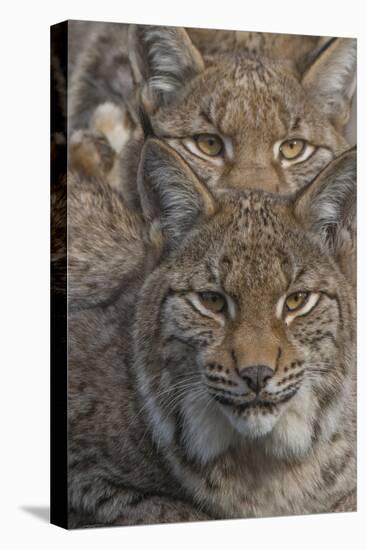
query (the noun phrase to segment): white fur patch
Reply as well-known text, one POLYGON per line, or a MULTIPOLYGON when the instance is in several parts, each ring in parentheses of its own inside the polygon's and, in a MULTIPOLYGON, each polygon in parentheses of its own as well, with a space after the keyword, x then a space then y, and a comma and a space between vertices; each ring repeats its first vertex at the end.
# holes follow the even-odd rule
POLYGON ((227 449, 237 438, 235 431, 230 425, 227 419, 214 401, 208 395, 200 399, 198 399, 193 396, 187 396, 183 404, 184 416, 184 424, 183 431, 186 447, 191 457, 199 460, 203 464, 207 463, 227 450, 227 449))
POLYGON ((355 190, 355 177, 352 166, 349 166, 348 172, 339 174, 339 181, 336 176, 334 177, 332 183, 329 187, 329 192, 325 191, 318 197, 316 205, 317 211, 315 212, 317 220, 317 225, 321 227, 328 224, 339 224, 339 222, 342 218, 342 212, 344 205, 355 190))
POLYGON ((187 293, 187 295, 186 295, 188 299, 197 310, 201 312, 204 316, 211 318, 217 322, 221 327, 225 327, 225 320, 222 314, 216 314, 203 306, 203 305, 197 294, 192 292, 193 293, 187 293))
POLYGON ((237 432, 249 439, 255 439, 260 438, 270 433, 273 429, 279 416, 272 414, 263 415, 262 413, 256 414, 254 413, 244 417, 234 415, 229 409, 227 412, 227 416, 231 424, 237 432))
POLYGON ((219 156, 212 156, 206 155, 200 151, 200 150, 197 146, 195 140, 191 138, 187 138, 183 140, 183 142, 184 146, 192 153, 196 156, 197 156, 215 165, 220 166, 224 165, 224 161, 223 157, 219 156))
POLYGON ((230 138, 221 136, 222 141, 223 140, 225 147, 225 153, 228 159, 233 160, 234 156, 234 151, 232 141, 230 138))
POLYGON ((317 303, 319 299, 320 295, 319 293, 312 293, 302 308, 298 310, 293 312, 289 312, 286 316, 285 321, 286 325, 290 325, 291 322, 297 317, 304 315, 313 309, 317 303))
POLYGON ((224 293, 227 303, 228 308, 228 312, 231 319, 234 319, 236 315, 236 306, 234 301, 230 296, 225 293, 224 293))
POLYGON ((204 66, 203 61, 188 39, 187 43, 182 43, 182 36, 177 34, 174 29, 164 29, 158 28, 151 28, 145 33, 144 38, 145 47, 148 52, 149 68, 149 84, 150 88, 168 96, 176 92, 177 88, 184 83, 184 79, 188 76, 203 69, 204 66))
POLYGON ((356 86, 356 62, 357 58, 356 47, 356 39, 338 39, 338 47, 333 53, 322 68, 322 71, 317 74, 318 80, 316 87, 318 92, 325 100, 329 98, 330 111, 334 106, 334 100, 346 98, 348 100, 353 96, 356 86))
POLYGON ((296 396, 290 401, 286 410, 282 413, 271 434, 266 444, 266 449, 269 454, 280 457, 301 457, 310 449, 312 442, 312 436, 313 432, 312 425, 316 408, 311 401, 312 396, 304 384, 299 390, 296 396))
POLYGON ((284 305, 286 298, 287 295, 285 293, 278 301, 276 305, 276 315, 277 319, 281 320, 283 315, 283 311, 284 305))
POLYGON ((155 442, 158 446, 161 444, 168 446, 172 443, 174 432, 174 424, 171 419, 163 416, 161 409, 157 403, 152 390, 151 387, 149 375, 140 367, 138 372, 139 388, 140 391, 144 400, 143 410, 138 412, 146 418, 148 418, 152 431, 155 442))
MULTIPOLYGON (((283 142, 292 139, 297 139, 295 138, 285 138, 274 143, 273 150, 274 159, 279 162, 283 168, 287 168, 301 162, 306 161, 315 150, 315 146, 309 143, 306 143, 304 150, 300 156, 292 160, 285 159, 281 157, 280 147, 283 142)), ((303 139, 305 138, 300 138, 303 139)))
POLYGON ((118 154, 122 151, 126 143, 131 138, 131 133, 130 128, 124 123, 124 110, 111 102, 106 102, 106 103, 99 105, 93 114, 92 125, 95 129, 107 138, 114 151, 118 154))

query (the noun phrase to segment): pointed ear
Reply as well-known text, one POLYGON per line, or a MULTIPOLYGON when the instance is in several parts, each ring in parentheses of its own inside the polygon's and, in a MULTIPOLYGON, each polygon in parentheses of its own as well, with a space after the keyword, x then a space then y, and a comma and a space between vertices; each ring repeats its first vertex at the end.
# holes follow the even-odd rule
POLYGON ((327 42, 318 52, 310 67, 306 71, 302 80, 303 85, 313 99, 316 104, 339 130, 347 123, 350 113, 351 102, 356 86, 356 64, 357 58, 356 39, 342 38, 334 38, 327 42))
POLYGON ((353 257, 356 251, 356 181, 357 175, 356 148, 352 148, 335 159, 307 186, 298 193, 295 199, 294 214, 305 225, 306 229, 315 234, 335 257, 345 271, 354 270, 353 257))
POLYGON ((176 247, 185 235, 199 220, 206 219, 213 215, 216 209, 215 200, 209 191, 197 178, 191 170, 177 153, 169 147, 156 139, 149 139, 143 147, 138 174, 138 188, 144 217, 154 231, 156 237, 157 229, 162 241, 162 245, 171 249, 176 247))
POLYGON ((199 52, 193 44, 185 30, 181 28, 138 25, 130 25, 129 32, 129 54, 131 66, 135 81, 142 86, 142 98, 144 106, 147 112, 152 112, 160 106, 169 104, 181 87, 188 81, 204 69, 204 62, 199 52))

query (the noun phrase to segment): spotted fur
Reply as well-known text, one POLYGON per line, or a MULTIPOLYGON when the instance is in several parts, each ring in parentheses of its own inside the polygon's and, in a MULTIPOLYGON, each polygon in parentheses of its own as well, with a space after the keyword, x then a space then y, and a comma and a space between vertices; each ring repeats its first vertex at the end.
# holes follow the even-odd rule
MULTIPOLYGON (((313 179, 324 166, 348 147, 343 135, 355 87, 356 61, 356 41, 351 39, 332 39, 266 34, 182 29, 171 27, 108 25, 97 29, 81 54, 73 74, 70 98, 71 108, 70 126, 74 129, 97 131, 92 122, 93 113, 99 104, 109 102, 121 109, 121 117, 129 113, 130 122, 126 122, 123 141, 127 146, 115 151, 117 167, 112 178, 115 186, 120 188, 129 205, 138 208, 139 199, 136 187, 137 168, 143 142, 143 133, 156 136, 175 149, 210 188, 245 188, 255 186, 264 190, 284 193, 295 190, 313 179), (282 141, 291 138, 306 139, 313 148, 309 157, 295 162, 284 161, 280 156, 279 146, 282 141), (212 133, 220 136, 225 145, 225 152, 218 158, 197 154, 193 137, 202 133, 212 133)), ((108 130, 104 135, 109 139, 108 130)))
MULTIPOLYGON (((126 208, 117 192, 94 179, 84 182, 92 200, 85 200, 83 194, 71 193, 75 213, 82 204, 88 224, 77 223, 78 237, 73 254, 91 255, 90 260, 112 262, 101 285, 102 301, 69 312, 69 486, 70 526, 105 524, 134 524, 355 510, 356 503, 355 388, 355 295, 350 269, 354 268, 355 154, 352 150, 338 158, 301 192, 283 197, 261 191, 227 190, 214 197, 173 149, 152 139, 144 146, 139 175, 143 221, 126 208), (286 311, 278 315, 278 302, 295 290, 306 290, 320 295, 313 307, 286 324, 286 311), (231 298, 231 306, 222 313, 207 315, 197 300, 201 291, 218 291, 231 298), (256 397, 242 373, 251 365, 264 365, 273 372, 256 397), (132 265, 127 285, 123 283, 116 291, 117 265, 126 266, 128 251, 136 246, 140 261, 132 265), (105 242, 99 251, 98 239, 90 249, 89 236, 102 227, 105 242), (172 219, 177 219, 178 196, 180 200, 179 224, 171 231, 172 219), (153 236, 160 234, 158 247, 149 240, 153 225, 153 236), (164 172, 156 171, 156 166, 166 165, 164 172), (102 185, 104 201, 99 200, 102 185), (110 253, 104 254, 106 241, 110 253)), ((71 180, 71 185, 80 186, 80 180, 71 180)))

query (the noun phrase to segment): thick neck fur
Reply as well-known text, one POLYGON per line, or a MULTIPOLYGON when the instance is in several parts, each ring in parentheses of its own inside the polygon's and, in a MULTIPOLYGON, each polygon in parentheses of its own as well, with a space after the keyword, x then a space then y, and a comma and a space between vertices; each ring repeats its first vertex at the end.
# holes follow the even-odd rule
MULTIPOLYGON (((193 460, 203 466, 221 457, 235 448, 242 448, 245 455, 248 448, 255 448, 259 459, 265 462, 269 456, 289 460, 305 460, 320 444, 324 446, 341 429, 350 423, 350 410, 355 394, 355 358, 352 352, 352 342, 344 349, 340 349, 337 359, 338 364, 343 364, 348 372, 347 379, 331 401, 326 404, 320 416, 315 399, 304 390, 297 398, 303 401, 302 414, 297 410, 290 422, 287 416, 282 418, 270 434, 254 440, 243 435, 238 434, 217 405, 208 400, 200 401, 189 394, 182 399, 176 398, 170 414, 167 410, 166 400, 159 400, 159 393, 165 394, 173 384, 169 370, 169 362, 173 358, 167 357, 160 344, 154 345, 159 325, 158 317, 145 324, 138 315, 134 333, 137 388, 142 400, 147 400, 148 415, 152 436, 157 444, 173 448, 177 446, 193 460), (175 426, 177 415, 181 423, 178 440, 175 426), (151 372, 162 372, 161 376, 151 376, 151 372)), ((177 341, 175 361, 185 369, 191 370, 195 365, 192 358, 190 363, 189 351, 177 341)), ((156 294, 151 294, 152 298, 164 299, 164 292, 168 289, 156 286, 156 294)), ((145 301, 144 309, 150 307, 145 301)), ((174 395, 173 389, 169 395, 174 395)))
POLYGON ((133 368, 137 369, 138 404, 145 403, 146 411, 145 419, 154 443, 167 459, 174 476, 203 505, 215 515, 226 517, 242 517, 244 508, 246 517, 302 513, 337 509, 351 488, 350 479, 355 480, 355 419, 354 414, 355 386, 354 358, 341 353, 338 360, 347 363, 349 374, 342 388, 335 398, 325 405, 321 413, 315 400, 309 394, 305 400, 299 391, 298 399, 303 399, 301 414, 297 408, 292 416, 283 416, 269 435, 254 439, 238 433, 215 403, 208 400, 197 400, 193 393, 180 400, 169 388, 171 382, 164 368, 164 353, 160 353, 152 360, 152 353, 141 352, 141 331, 136 341, 140 350, 133 368), (154 379, 147 371, 154 368, 163 372, 162 376, 154 379))
MULTIPOLYGON (((307 473, 316 463, 321 464, 328 453, 333 453, 338 440, 346 436, 349 456, 353 455, 355 436, 354 402, 355 396, 355 358, 352 351, 352 335, 347 331, 339 335, 342 341, 348 340, 348 345, 339 348, 337 359, 338 365, 343 364, 348 375, 331 399, 324 401, 321 411, 317 399, 303 388, 295 399, 301 400, 302 404, 300 410, 295 400, 289 405, 288 414, 282 416, 270 434, 254 439, 237 432, 223 413, 219 406, 208 399, 198 400, 194 392, 179 399, 179 386, 175 393, 169 369, 171 361, 181 362, 184 369, 189 370, 196 367, 185 344, 177 342, 173 357, 165 352, 159 340, 159 311, 155 304, 163 302, 170 288, 157 283, 162 280, 160 269, 149 278, 145 295, 150 297, 138 305, 134 333, 136 381, 139 398, 146 406, 146 419, 154 442, 168 457, 174 471, 183 485, 190 485, 207 477, 207 471, 215 478, 222 469, 231 471, 232 480, 245 476, 253 476, 257 481, 256 491, 264 490, 265 485, 271 484, 275 486, 288 470, 295 468, 304 483, 308 485, 307 473), (149 309, 155 313, 147 324, 143 319, 143 312, 149 309), (268 475, 260 477, 262 471, 269 471, 268 475), (291 416, 291 410, 294 406, 296 410, 291 416)), ((270 513, 276 513, 275 503, 270 513)))
MULTIPOLYGON (((355 376, 353 299, 347 283, 337 268, 327 283, 331 293, 323 298, 329 304, 320 309, 320 320, 303 325, 296 337, 312 339, 313 345, 301 344, 305 351, 306 375, 297 394, 287 402, 273 425, 271 418, 258 417, 258 434, 254 419, 248 428, 227 413, 222 407, 200 388, 199 373, 200 352, 174 333, 164 317, 165 305, 171 298, 172 290, 170 282, 177 263, 173 258, 156 267, 143 286, 137 306, 134 330, 134 368, 139 399, 146 407, 146 421, 155 445, 165 454, 175 475, 184 486, 222 513, 232 515, 241 513, 240 498, 250 499, 248 515, 267 515, 299 510, 313 511, 316 492, 321 486, 325 497, 318 498, 317 509, 324 509, 327 499, 335 505, 354 475, 355 415, 354 407, 355 391, 355 376), (335 319, 332 328, 330 355, 328 355, 327 333, 320 331, 318 340, 311 323, 320 328, 322 319, 328 319, 333 309, 335 319), (277 490, 288 484, 290 498, 278 499, 277 490), (244 489, 241 479, 252 480, 244 489), (318 374, 323 368, 328 372, 325 378, 318 374), (220 489, 224 483, 227 490, 225 494, 220 489), (213 488, 207 491, 208 478, 213 488)), ((230 227, 238 231, 247 213, 238 207, 239 214, 228 221, 222 216, 216 227, 228 233, 232 254, 235 249, 235 238, 230 237, 230 227)), ((257 235, 259 246, 255 248, 258 281, 263 276, 262 285, 269 275, 258 267, 262 260, 261 246, 266 236, 266 229, 257 235)), ((261 202, 271 234, 276 234, 283 226, 261 202)), ((253 194, 253 228, 239 230, 241 235, 248 230, 248 237, 255 234, 255 223, 262 214, 253 194)), ((203 266, 207 263, 205 252, 193 252, 195 247, 188 241, 185 251, 191 262, 195 253, 203 266)), ((280 368, 287 373, 289 363, 285 357, 280 368)), ((309 238, 309 246, 315 256, 317 248, 309 238)), ((213 236, 216 226, 212 221, 211 231, 213 236)), ((237 261, 243 262, 243 251, 237 261)), ((210 271, 215 274, 214 261, 210 271)), ((258 346, 262 336, 258 331, 258 346)), ((240 273, 239 266, 233 272, 240 273)))
POLYGON ((355 416, 354 305, 353 290, 324 246, 307 234, 286 209, 287 200, 257 192, 226 195, 209 220, 192 229, 176 249, 159 251, 144 244, 148 236, 111 192, 111 208, 100 209, 99 194, 87 201, 94 182, 84 182, 83 203, 91 207, 84 233, 71 238, 72 259, 89 259, 90 266, 72 264, 74 283, 69 303, 76 297, 78 307, 69 316, 70 350, 69 362, 70 430, 70 506, 81 514, 88 513, 102 523, 115 521, 128 509, 125 523, 158 521, 165 498, 172 499, 180 514, 164 516, 164 521, 198 518, 203 508, 211 518, 277 515, 355 508, 354 497, 341 508, 339 502, 355 490, 355 416), (272 393, 284 396, 280 382, 288 386, 301 379, 301 389, 283 404, 282 417, 267 413, 247 418, 231 414, 216 400, 209 400, 201 375, 212 360, 203 356, 207 352, 233 372, 233 358, 224 353, 234 344, 243 364, 246 352, 260 349, 269 361, 283 339, 279 375, 272 393), (280 299, 294 268, 306 288, 313 283, 325 288, 314 316, 300 318, 288 331, 285 322, 277 317, 273 295, 280 299), (200 316, 197 301, 189 302, 191 291, 220 282, 226 295, 235 297, 235 305, 227 312, 238 317, 227 323, 200 316), (115 264, 96 263, 94 231, 111 215, 128 242, 114 240, 112 230, 109 244, 115 264), (105 301, 104 293, 113 286, 121 297, 105 301), (311 366, 308 378, 302 377, 301 360, 311 366), (244 344, 250 330, 255 330, 254 344, 244 344), (155 510, 146 495, 160 495, 155 510), (147 504, 136 517, 135 501, 147 504), (89 295, 103 297, 97 306, 89 295), (121 284, 121 267, 127 274, 121 284), (132 261, 130 274, 125 259, 132 261), (89 286, 96 276, 97 286, 89 286))

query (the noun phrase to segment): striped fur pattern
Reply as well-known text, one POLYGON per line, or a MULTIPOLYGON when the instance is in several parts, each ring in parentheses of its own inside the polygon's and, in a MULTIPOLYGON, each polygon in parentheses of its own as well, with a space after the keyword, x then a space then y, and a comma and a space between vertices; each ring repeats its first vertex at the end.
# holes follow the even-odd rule
MULTIPOLYGON (((89 262, 112 262, 101 288, 102 300, 74 309, 69 316, 70 349, 69 366, 69 470, 70 526, 135 524, 355 510, 356 502, 355 411, 355 301, 353 281, 344 265, 354 269, 355 151, 349 151, 337 159, 302 191, 285 197, 254 190, 226 190, 214 197, 175 151, 156 140, 149 140, 143 149, 138 186, 143 206, 142 221, 127 209, 116 191, 102 184, 106 209, 100 199, 100 183, 95 179, 86 180, 92 200, 86 201, 82 194, 70 193, 75 213, 82 204, 88 224, 79 223, 74 253, 90 254, 89 262), (116 292, 113 248, 127 251, 132 238, 139 251, 126 285, 116 292), (271 374, 257 391, 250 385, 244 369, 263 364, 271 374), (202 300, 201 292, 218 292, 226 301, 221 312, 210 311, 202 300), (309 294, 303 309, 293 312, 285 308, 287 296, 304 290, 309 294), (98 227, 103 227, 104 243, 98 253, 99 241, 92 239, 94 250, 83 244, 98 227), (171 230, 178 203, 182 209, 175 230, 171 230), (155 172, 156 164, 166 166, 165 171, 155 172), (107 300, 108 288, 112 289, 113 299, 107 300), (109 255, 102 253, 107 242, 109 255)), ((77 177, 70 185, 81 186, 77 177)))
MULTIPOLYGON (((255 33, 241 33, 169 27, 109 25, 96 28, 81 55, 73 73, 71 92, 71 128, 84 130, 89 141, 88 131, 100 133, 93 123, 93 112, 105 103, 121 111, 115 119, 123 147, 114 147, 109 137, 116 129, 103 132, 114 152, 118 168, 113 170, 110 178, 131 206, 140 207, 136 187, 137 166, 143 143, 143 130, 166 142, 181 155, 199 177, 212 189, 254 187, 275 192, 294 191, 313 179, 320 170, 347 147, 343 134, 349 115, 351 102, 355 87, 356 61, 356 41, 351 39, 331 39, 255 33), (220 155, 211 158, 197 149, 195 137, 203 132, 219 136, 224 146, 220 155), (305 139, 308 145, 303 155, 292 161, 283 160, 279 149, 282 142, 289 139, 305 139)), ((86 148, 84 165, 93 157, 86 148)))

